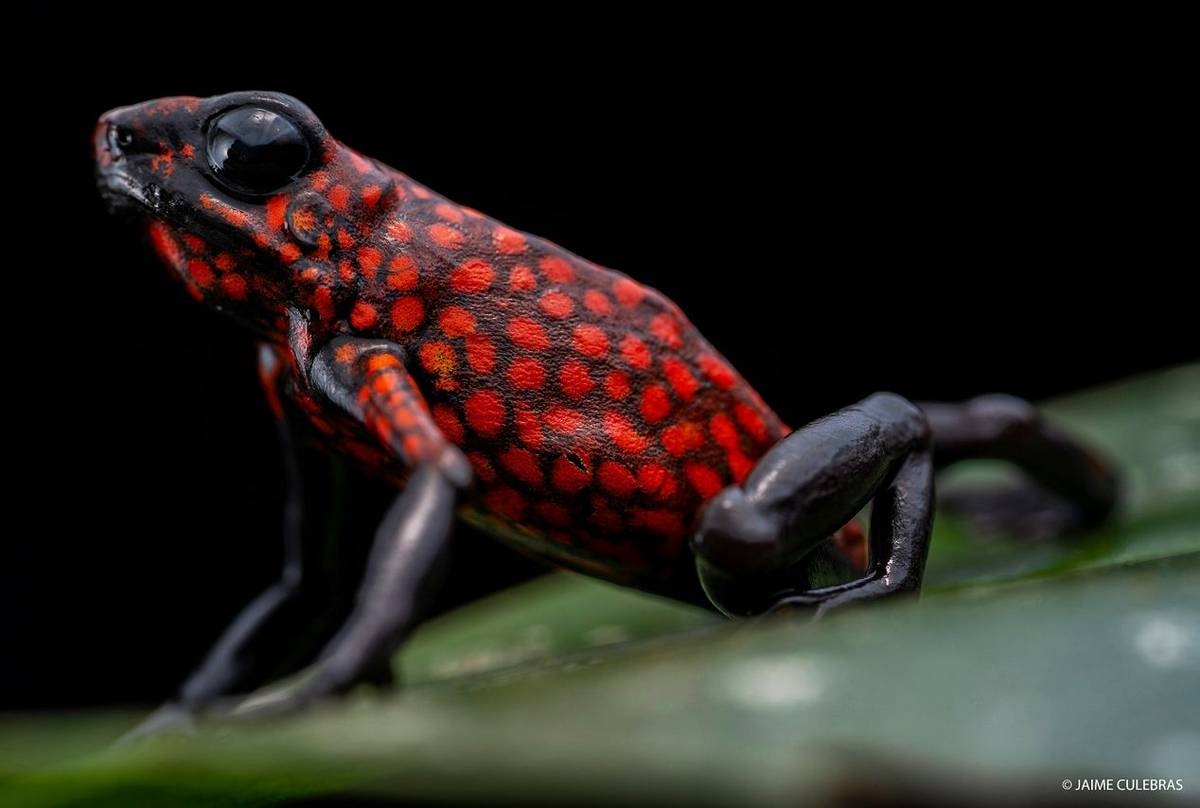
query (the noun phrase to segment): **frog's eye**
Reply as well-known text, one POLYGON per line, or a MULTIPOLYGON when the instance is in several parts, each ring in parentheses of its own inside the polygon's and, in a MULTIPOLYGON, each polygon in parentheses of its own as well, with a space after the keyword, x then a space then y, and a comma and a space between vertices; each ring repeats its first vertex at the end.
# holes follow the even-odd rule
POLYGON ((243 106, 224 112, 210 122, 207 137, 207 156, 210 165, 219 178, 234 190, 258 194, 269 193, 290 183, 308 165, 310 153, 307 139, 295 123, 278 112, 256 106, 243 106))

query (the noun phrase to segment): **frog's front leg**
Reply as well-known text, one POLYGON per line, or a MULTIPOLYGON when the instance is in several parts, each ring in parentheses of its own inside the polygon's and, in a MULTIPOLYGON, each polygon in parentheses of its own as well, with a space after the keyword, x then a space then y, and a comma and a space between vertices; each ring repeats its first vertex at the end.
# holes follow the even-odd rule
POLYGON ((389 660, 422 615, 436 571, 445 556, 460 492, 471 482, 471 471, 463 454, 445 439, 431 419, 415 383, 404 367, 404 352, 388 341, 341 337, 333 340, 315 356, 310 374, 313 386, 330 401, 366 425, 411 474, 377 530, 354 608, 335 636, 329 641, 303 682, 247 712, 256 715, 286 712, 371 679, 376 671, 387 668, 389 660))
POLYGON ((924 412, 901 397, 883 392, 813 423, 788 436, 763 456, 740 486, 727 487, 707 504, 692 543, 701 582, 712 603, 728 614, 742 616, 757 614, 785 605, 815 606, 822 611, 844 603, 919 590, 930 539, 934 497, 931 434, 924 412), (805 559, 873 499, 869 567, 864 576, 848 583, 817 589, 806 589, 805 559))

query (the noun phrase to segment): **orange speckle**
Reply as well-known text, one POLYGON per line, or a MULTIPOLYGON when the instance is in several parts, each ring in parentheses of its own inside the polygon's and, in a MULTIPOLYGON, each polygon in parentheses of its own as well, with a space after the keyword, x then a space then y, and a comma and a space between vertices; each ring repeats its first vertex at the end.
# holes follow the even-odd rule
POLYGON ((717 494, 724 486, 721 477, 709 466, 699 463, 687 463, 684 472, 690 484, 705 500, 717 494))
POLYGON ((382 254, 378 249, 368 246, 364 246, 357 251, 358 264, 365 277, 372 279, 382 262, 382 254))
POLYGON ((191 279, 199 286, 203 288, 208 288, 212 283, 214 279, 214 275, 212 269, 206 262, 199 260, 190 260, 187 264, 187 272, 191 279))
POLYGON ((496 226, 492 234, 493 242, 498 252, 509 255, 522 253, 526 250, 527 246, 524 236, 520 233, 504 226, 496 226))
POLYGON ((328 195, 328 200, 333 208, 341 213, 345 213, 348 208, 350 196, 350 191, 345 185, 339 184, 329 190, 328 195))
POLYGON ((699 387, 699 383, 684 363, 674 358, 670 358, 663 361, 663 370, 668 381, 677 394, 685 401, 690 401, 699 387))
POLYGON ((622 400, 630 393, 631 389, 630 379, 628 374, 622 371, 612 371, 605 377, 605 388, 608 396, 614 400, 622 400))
POLYGON ((528 507, 525 498, 513 488, 507 487, 502 487, 491 490, 484 495, 484 502, 487 508, 500 517, 517 523, 522 520, 528 507))
POLYGON ((704 445, 705 439, 704 431, 700 424, 690 421, 683 421, 672 425, 663 430, 661 436, 661 442, 664 448, 674 457, 679 457, 690 451, 696 450, 704 445))
POLYGON ((682 346, 679 323, 672 317, 665 314, 659 314, 652 319, 649 328, 651 334, 664 343, 671 349, 676 350, 682 346))
POLYGON ((603 425, 606 432, 618 449, 624 452, 635 454, 642 452, 648 444, 647 438, 636 431, 630 423, 621 413, 612 410, 604 412, 603 425))
MULTIPOLYGON (((367 362, 367 369, 369 373, 375 373, 390 368, 398 368, 402 364, 396 356, 390 353, 372 355, 367 362)), ((340 360, 343 349, 349 349, 352 355, 354 347, 353 344, 348 343, 338 347, 336 354, 340 360)))
POLYGON ((187 159, 193 159, 195 152, 194 146, 190 143, 184 145, 180 150, 180 155, 187 159))
POLYGON ((762 418, 753 408, 742 403, 735 403, 734 408, 734 415, 740 425, 757 441, 761 443, 768 441, 768 431, 762 418))
POLYGON ((462 337, 472 333, 476 330, 476 321, 474 316, 464 308, 456 306, 450 306, 439 315, 439 324, 444 333, 450 337, 462 337))
POLYGON ((346 343, 339 346, 335 351, 335 360, 340 363, 348 365, 357 357, 358 353, 356 346, 351 343, 346 343))
POLYGON ((424 305, 420 298, 415 296, 403 296, 394 302, 391 309, 391 317, 394 327, 399 330, 405 332, 415 329, 422 321, 424 317, 424 305))
POLYGON ((665 388, 657 384, 651 384, 644 389, 641 397, 640 408, 643 418, 646 422, 652 424, 662 420, 670 414, 671 402, 665 388))
POLYGON ((463 221, 464 217, 462 212, 457 208, 447 203, 440 203, 435 206, 434 211, 437 216, 448 221, 459 223, 463 221))
POLYGON ((594 289, 590 289, 585 294, 583 300, 586 307, 595 314, 602 316, 606 316, 612 313, 611 300, 603 293, 594 289))
POLYGON ((485 292, 491 285, 496 274, 491 264, 481 259, 473 258, 464 262, 454 269, 450 276, 450 282, 454 289, 464 294, 485 292))
POLYGON ((549 338, 544 328, 536 321, 528 317, 517 317, 508 322, 507 333, 511 341, 518 346, 526 350, 538 352, 546 350, 550 344, 549 338))
POLYGON ((641 339, 629 333, 622 341, 620 345, 620 351, 626 362, 632 367, 636 369, 644 370, 650 367, 652 357, 648 347, 641 339))
POLYGON ((591 478, 590 472, 586 468, 581 468, 571 461, 564 457, 558 457, 551 468, 551 482, 554 488, 568 494, 576 494, 590 484, 591 478))
POLYGON ((623 498, 627 498, 636 490, 637 484, 635 477, 629 469, 622 465, 613 461, 605 461, 597 468, 597 478, 600 485, 607 493, 623 498))
POLYGON ((476 451, 467 453, 467 458, 471 465, 476 475, 485 482, 490 483, 495 481, 497 475, 488 458, 480 452, 476 451))
POLYGON ((353 307, 350 316, 350 320, 351 326, 358 330, 365 330, 371 328, 377 322, 377 311, 372 305, 363 301, 357 301, 353 307))
POLYGON ((725 390, 729 389, 735 384, 735 377, 732 370, 724 362, 709 354, 701 354, 698 359, 698 363, 702 372, 717 388, 725 390))
POLYGON ((443 435, 452 443, 461 444, 465 438, 463 427, 452 408, 443 404, 437 404, 432 409, 432 417, 434 422, 443 435))
POLYGON ((286 195, 280 194, 269 199, 266 204, 266 224, 269 230, 282 230, 284 223, 285 214, 288 202, 286 195))
POLYGON ((535 413, 528 409, 520 408, 514 412, 514 423, 520 442, 534 450, 540 448, 544 440, 541 426, 535 413))
POLYGON ((221 279, 220 285, 225 294, 229 297, 236 300, 245 300, 247 296, 247 286, 246 282, 242 276, 234 273, 224 275, 221 279))
POLYGON ((226 272, 233 269, 235 265, 235 259, 228 253, 222 252, 217 255, 214 260, 214 264, 219 271, 226 272))
POLYGON ((452 346, 445 342, 433 341, 422 344, 418 350, 418 355, 422 365, 429 373, 442 377, 449 375, 455 370, 457 363, 455 352, 452 346))
POLYGON ((569 263, 563 258, 556 256, 549 256, 541 259, 538 265, 540 270, 552 283, 565 284, 573 280, 575 274, 569 263))
POLYGON ((380 198, 382 190, 378 185, 367 185, 362 190, 360 196, 365 206, 372 209, 378 202, 380 198))
POLYGON ((298 246, 291 242, 287 242, 280 246, 279 251, 280 258, 285 264, 289 264, 293 263, 301 257, 301 252, 298 246))
POLYGON ((734 482, 739 484, 743 482, 746 477, 753 468, 754 464, 752 460, 739 450, 735 449, 730 449, 726 454, 726 461, 733 477, 734 482))
POLYGON ((457 249, 461 247, 463 242, 463 235, 457 230, 449 225, 438 223, 427 227, 426 232, 433 241, 444 248, 449 249, 457 249))
POLYGON ((517 357, 510 365, 508 371, 508 378, 514 387, 525 390, 540 388, 544 382, 545 376, 545 368, 539 360, 529 357, 517 357))
POLYGON ((322 320, 328 320, 333 318, 334 314, 334 307, 331 289, 327 286, 320 286, 313 292, 313 306, 322 320))
POLYGON ((405 243, 411 239, 411 229, 406 222, 398 220, 393 220, 388 223, 386 227, 386 231, 389 236, 398 242, 405 243))
POLYGON ((495 364, 496 350, 494 344, 487 336, 480 334, 471 334, 466 338, 465 345, 468 364, 478 373, 490 373, 495 364))
POLYGON ((660 499, 668 499, 674 494, 676 487, 674 478, 666 468, 657 463, 648 463, 639 468, 637 477, 638 487, 642 492, 660 499))
POLYGON ((399 291, 408 291, 416 287, 418 280, 418 272, 416 263, 412 258, 406 255, 400 255, 393 258, 389 265, 389 270, 387 278, 387 283, 390 288, 399 291))
POLYGON ((576 351, 585 356, 592 358, 600 358, 608 352, 608 340, 603 330, 593 325, 583 324, 576 327, 573 332, 573 344, 576 351))
POLYGON ((499 433, 503 427, 506 415, 506 408, 502 398, 495 390, 481 390, 472 394, 465 403, 465 410, 468 423, 476 432, 485 437, 492 437, 499 433))
POLYGON ((206 245, 203 239, 193 234, 187 233, 183 233, 181 237, 188 249, 194 253, 203 253, 206 249, 206 245))
POLYGON ((559 372, 559 381, 561 389, 569 398, 577 400, 591 391, 595 385, 587 366, 579 360, 571 359, 563 364, 559 372))
POLYGON ((543 475, 535 457, 528 450, 518 447, 510 447, 499 456, 500 464, 519 480, 527 485, 539 487, 544 484, 543 475))
POLYGON ((740 440, 736 428, 730 419, 725 414, 716 414, 709 420, 709 430, 716 444, 727 450, 739 449, 740 440))
POLYGON ((563 319, 569 316, 573 310, 575 303, 566 295, 554 289, 545 293, 539 301, 539 306, 546 315, 555 319, 563 319))
POLYGON ((558 406, 552 406, 545 414, 544 419, 546 426, 556 432, 567 434, 571 433, 578 429, 582 422, 582 415, 576 410, 558 406))
POLYGON ((622 277, 614 281, 612 288, 615 296, 620 304, 626 307, 633 307, 640 303, 644 296, 645 290, 638 284, 631 279, 622 277))
POLYGON ((312 190, 319 193, 324 191, 328 187, 330 180, 328 173, 324 171, 315 171, 311 175, 310 186, 312 190))
POLYGON ((515 265, 510 273, 509 284, 510 291, 529 291, 536 288, 536 279, 531 268, 525 265, 515 265))

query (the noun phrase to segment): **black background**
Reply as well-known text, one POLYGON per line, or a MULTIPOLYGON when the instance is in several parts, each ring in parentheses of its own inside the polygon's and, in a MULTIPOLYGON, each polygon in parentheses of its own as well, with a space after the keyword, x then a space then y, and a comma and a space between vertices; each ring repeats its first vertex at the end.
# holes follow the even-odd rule
MULTIPOLYGON (((1134 59, 1120 53, 1055 56, 1002 46, 973 58, 973 45, 942 55, 841 53, 822 62, 769 43, 747 55, 699 42, 690 54, 645 57, 613 42, 588 48, 535 41, 417 45, 408 37, 375 61, 268 49, 219 73, 210 60, 148 60, 103 49, 75 56, 90 67, 62 79, 26 79, 16 127, 25 147, 9 166, 22 190, 19 237, 29 256, 8 260, 10 314, 22 322, 10 335, 9 379, 22 412, 10 418, 10 471, 19 476, 1 585, 7 640, 3 706, 36 707, 151 701, 164 698, 241 606, 272 577, 279 562, 280 471, 273 428, 255 380, 253 343, 233 325, 193 304, 156 264, 137 234, 106 215, 93 189, 88 142, 94 119, 107 108, 166 95, 277 88, 305 100, 337 137, 455 199, 632 275, 672 296, 789 423, 796 424, 882 388, 920 399, 955 399, 998 389, 1038 399, 1196 357, 1193 266, 1181 256, 1189 187, 1183 180, 1185 105, 1168 52, 1134 59)), ((495 550, 489 561, 459 566, 459 587, 499 585, 526 569, 495 550)))

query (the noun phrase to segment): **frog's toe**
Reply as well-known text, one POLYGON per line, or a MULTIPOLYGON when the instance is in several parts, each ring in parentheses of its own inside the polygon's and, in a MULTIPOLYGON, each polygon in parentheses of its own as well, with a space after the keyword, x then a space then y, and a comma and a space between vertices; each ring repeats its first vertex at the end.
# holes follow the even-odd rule
POLYGON ((971 531, 984 538, 1012 537, 1036 540, 1055 538, 1081 531, 1089 524, 1086 514, 1068 500, 1030 482, 1002 487, 972 488, 939 494, 939 507, 965 521, 971 531))
POLYGON ((160 707, 131 730, 118 738, 114 743, 114 747, 133 747, 152 738, 172 736, 191 736, 196 733, 195 718, 191 710, 179 704, 169 703, 160 707))

